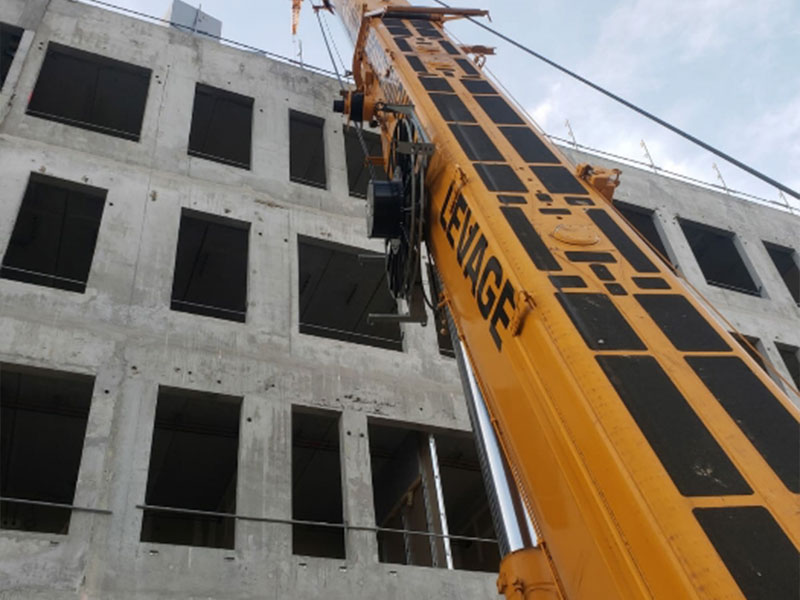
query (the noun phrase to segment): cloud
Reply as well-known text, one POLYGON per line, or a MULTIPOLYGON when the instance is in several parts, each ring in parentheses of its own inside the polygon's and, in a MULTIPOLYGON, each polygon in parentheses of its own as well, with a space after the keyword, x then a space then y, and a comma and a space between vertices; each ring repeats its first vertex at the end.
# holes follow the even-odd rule
POLYGON ((800 92, 786 102, 771 108, 750 123, 741 134, 748 140, 748 145, 755 157, 762 160, 767 159, 777 151, 781 153, 785 161, 795 166, 785 184, 796 190, 800 190, 800 164, 800 92))
MULTIPOLYGON (((785 54, 785 48, 773 36, 786 33, 795 20, 789 17, 793 9, 789 0, 763 0, 758 3, 743 3, 739 0, 620 0, 598 22, 595 40, 584 40, 586 50, 574 70, 741 159, 762 164, 777 177, 790 171, 789 181, 796 181, 800 175, 791 165, 800 165, 800 87, 783 102, 780 97, 791 88, 787 84, 777 93, 771 93, 762 85, 770 80, 766 67, 778 68, 774 56, 785 54)), ((526 103, 532 116, 548 133, 567 138, 564 122, 568 118, 579 143, 646 162, 640 143, 644 138, 656 165, 707 181, 717 182, 711 163, 717 162, 729 186, 775 197, 778 191, 762 184, 707 152, 562 75, 549 74, 525 86, 536 99, 526 103)))

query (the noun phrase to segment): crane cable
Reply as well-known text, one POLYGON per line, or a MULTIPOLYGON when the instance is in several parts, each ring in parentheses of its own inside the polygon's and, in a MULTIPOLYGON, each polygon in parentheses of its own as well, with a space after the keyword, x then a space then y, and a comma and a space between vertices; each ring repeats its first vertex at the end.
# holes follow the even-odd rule
MULTIPOLYGON (((346 93, 347 89, 340 75, 338 67, 334 58, 333 52, 320 15, 320 10, 316 10, 315 12, 322 36, 336 76, 342 91, 346 93)), ((376 179, 374 166, 369 159, 369 151, 363 135, 363 125, 360 123, 355 123, 354 126, 364 156, 364 160, 369 172, 371 181, 376 179)))
MULTIPOLYGON (((610 98, 641 115, 662 126, 750 174, 799 200, 800 200, 800 193, 777 181, 679 128, 602 87, 533 50, 472 17, 464 18, 512 45, 610 98)), ((433 0, 438 4, 446 8, 451 8, 448 4, 440 0, 433 0)))

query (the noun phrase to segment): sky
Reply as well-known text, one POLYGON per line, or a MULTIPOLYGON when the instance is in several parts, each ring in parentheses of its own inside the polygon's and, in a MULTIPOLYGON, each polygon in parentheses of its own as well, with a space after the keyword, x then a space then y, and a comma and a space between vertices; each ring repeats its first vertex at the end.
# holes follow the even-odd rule
MULTIPOLYGON (((453 5, 489 9, 492 27, 792 188, 800 192, 800 0, 453 0, 453 5)), ((647 162, 641 143, 643 139, 656 166, 719 184, 715 164, 728 187, 784 203, 777 190, 553 69, 467 21, 453 21, 446 28, 463 43, 496 46, 497 55, 489 58, 486 66, 547 133, 568 139, 567 119, 579 144, 647 162)), ((297 59, 301 48, 304 63, 331 69, 331 63, 309 0, 305 0, 298 35, 294 39, 290 32, 291 0, 202 0, 202 10, 223 21, 221 36, 297 59)), ((326 13, 325 19, 343 63, 350 64, 352 47, 337 17, 326 13)), ((161 17, 168 13, 169 0, 109 0, 121 6, 161 17)), ((436 5, 432 0, 417 0, 417 4, 436 5)), ((790 203, 800 209, 800 202, 788 197, 790 203)))

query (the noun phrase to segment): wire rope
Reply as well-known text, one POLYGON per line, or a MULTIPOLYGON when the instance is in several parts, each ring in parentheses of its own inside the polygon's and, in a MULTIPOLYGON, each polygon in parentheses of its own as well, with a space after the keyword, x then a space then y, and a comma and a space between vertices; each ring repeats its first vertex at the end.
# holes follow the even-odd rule
MULTIPOLYGON (((334 58, 333 52, 327 36, 325 30, 322 19, 320 15, 320 10, 316 10, 315 12, 322 36, 335 73, 336 77, 343 92, 347 91, 334 58)), ((372 163, 369 159, 369 151, 363 135, 363 127, 361 123, 355 123, 354 127, 363 153, 364 159, 372 180, 376 180, 374 167, 372 163)))
MULTIPOLYGON (((753 176, 800 200, 800 193, 794 190, 696 137, 593 82, 572 71, 491 27, 478 21, 474 18, 466 16, 469 21, 519 49, 595 90, 639 114, 645 117, 743 170, 753 176)), ((452 8, 441 0, 433 0, 438 4, 447 8, 452 8)))

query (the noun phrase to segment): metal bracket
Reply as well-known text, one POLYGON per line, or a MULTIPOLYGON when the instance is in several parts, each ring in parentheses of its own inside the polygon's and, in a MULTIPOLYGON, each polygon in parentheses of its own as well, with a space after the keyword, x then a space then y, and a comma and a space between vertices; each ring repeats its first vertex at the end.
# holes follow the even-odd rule
POLYGON ((509 324, 508 329, 513 337, 520 334, 524 320, 528 313, 534 309, 536 305, 535 301, 532 295, 525 290, 518 290, 516 296, 515 301, 516 307, 509 324))
POLYGON ((396 147, 397 152, 408 155, 431 156, 435 150, 435 144, 432 143, 422 142, 398 141, 396 147))
POLYGON ((585 163, 576 166, 576 176, 586 182, 593 188, 611 202, 615 189, 620 183, 619 178, 622 171, 616 168, 610 169, 599 167, 595 167, 585 163))
POLYGON ((376 111, 380 110, 388 112, 403 114, 410 116, 414 116, 414 104, 401 104, 381 103, 376 106, 376 111))

